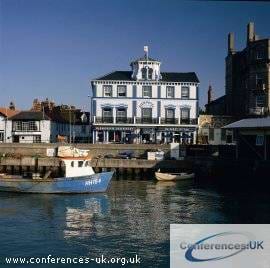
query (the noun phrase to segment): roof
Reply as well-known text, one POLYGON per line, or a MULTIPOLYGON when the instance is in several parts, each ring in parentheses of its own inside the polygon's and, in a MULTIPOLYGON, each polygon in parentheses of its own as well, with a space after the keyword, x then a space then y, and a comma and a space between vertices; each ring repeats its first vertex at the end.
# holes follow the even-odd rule
POLYGON ((225 101, 226 97, 226 95, 222 95, 224 96, 219 97, 214 100, 213 100, 209 103, 208 103, 205 105, 218 104, 225 101))
MULTIPOLYGON (((169 82, 188 82, 199 83, 199 80, 195 72, 177 73, 179 72, 161 72, 162 79, 158 81, 169 82)), ((93 80, 102 80, 121 81, 119 80, 126 81, 134 81, 131 76, 132 75, 132 71, 115 71, 113 72, 93 80)))
POLYGON ((8 119, 15 120, 36 120, 34 121, 41 120, 50 120, 50 119, 47 115, 42 112, 38 111, 22 111, 12 116, 8 119))
POLYGON ((223 127, 224 128, 228 129, 232 128, 230 129, 250 128, 270 128, 270 117, 266 117, 262 118, 253 118, 243 119, 230 124, 223 127))
POLYGON ((20 112, 17 110, 13 110, 8 108, 2 107, 0 107, 0 113, 4 115, 6 117, 10 117, 18 113, 20 112))
POLYGON ((62 123, 70 123, 70 120, 73 124, 80 125, 89 125, 90 116, 89 112, 83 112, 79 110, 64 110, 60 111, 48 111, 47 114, 52 121, 62 123), (87 119, 84 123, 81 118, 84 113, 87 119))

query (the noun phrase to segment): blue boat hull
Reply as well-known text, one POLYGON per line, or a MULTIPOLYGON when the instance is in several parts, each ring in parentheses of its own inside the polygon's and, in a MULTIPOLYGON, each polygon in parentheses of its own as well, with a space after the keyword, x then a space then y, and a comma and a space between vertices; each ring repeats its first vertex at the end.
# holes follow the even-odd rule
POLYGON ((105 192, 108 188, 114 172, 104 172, 86 176, 68 178, 42 179, 19 179, 21 178, 0 179, 0 191, 11 192, 36 193, 50 194, 67 193, 92 193, 105 192))

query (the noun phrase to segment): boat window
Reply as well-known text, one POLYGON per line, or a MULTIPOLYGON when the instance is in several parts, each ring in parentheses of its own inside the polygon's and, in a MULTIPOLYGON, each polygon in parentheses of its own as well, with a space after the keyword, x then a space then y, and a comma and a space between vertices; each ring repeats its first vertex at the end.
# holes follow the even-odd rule
POLYGON ((71 167, 74 167, 74 161, 71 161, 71 167))
POLYGON ((78 167, 83 167, 83 165, 84 161, 78 161, 78 167))
POLYGON ((86 167, 90 164, 89 163, 87 160, 85 163, 85 167, 86 167))

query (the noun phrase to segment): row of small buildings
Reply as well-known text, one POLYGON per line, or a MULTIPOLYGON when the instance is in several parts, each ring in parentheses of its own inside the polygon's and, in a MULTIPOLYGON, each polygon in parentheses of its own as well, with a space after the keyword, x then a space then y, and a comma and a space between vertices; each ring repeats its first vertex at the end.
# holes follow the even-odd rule
POLYGON ((163 143, 178 142, 182 144, 234 144, 235 136, 233 129, 224 126, 245 118, 268 117, 270 109, 270 39, 259 37, 255 32, 254 23, 249 23, 247 27, 247 40, 246 47, 241 51, 235 51, 233 32, 228 35, 228 53, 226 57, 225 95, 213 100, 213 90, 210 85, 208 91, 208 102, 203 113, 199 112, 199 80, 195 72, 162 72, 160 61, 148 56, 148 47, 144 47, 144 56, 130 62, 131 71, 115 71, 91 80, 91 112, 87 113, 67 105, 56 105, 48 100, 42 101, 34 100, 32 108, 28 111, 17 111, 15 107, 5 108, 0 108, 0 142, 57 142, 62 141, 71 142, 114 143, 163 143))
POLYGON ((12 102, 8 108, 0 108, 0 142, 11 143, 43 143, 66 142, 90 142, 90 114, 77 109, 73 106, 65 105, 60 105, 56 106, 53 102, 48 100, 42 101, 35 99, 31 109, 24 111, 16 110, 12 102))

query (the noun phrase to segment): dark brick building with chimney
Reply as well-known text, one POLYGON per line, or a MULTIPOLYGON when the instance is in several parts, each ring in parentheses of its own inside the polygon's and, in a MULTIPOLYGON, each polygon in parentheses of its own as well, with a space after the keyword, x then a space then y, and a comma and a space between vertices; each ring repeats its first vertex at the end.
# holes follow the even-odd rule
POLYGON ((209 114, 221 114, 234 116, 238 118, 254 116, 262 116, 269 115, 270 107, 270 38, 260 38, 255 32, 254 22, 247 25, 247 40, 246 47, 241 51, 236 51, 234 45, 234 34, 229 32, 228 39, 228 53, 226 59, 226 70, 225 95, 211 102, 206 105, 206 112, 209 114))

